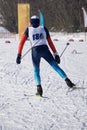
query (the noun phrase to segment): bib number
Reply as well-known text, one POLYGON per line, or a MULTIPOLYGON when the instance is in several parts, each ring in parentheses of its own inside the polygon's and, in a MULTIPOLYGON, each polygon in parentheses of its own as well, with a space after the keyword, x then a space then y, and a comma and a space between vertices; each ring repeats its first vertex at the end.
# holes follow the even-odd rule
POLYGON ((45 38, 44 37, 42 33, 40 34, 36 33, 38 34, 34 34, 33 36, 33 40, 37 40, 45 38))

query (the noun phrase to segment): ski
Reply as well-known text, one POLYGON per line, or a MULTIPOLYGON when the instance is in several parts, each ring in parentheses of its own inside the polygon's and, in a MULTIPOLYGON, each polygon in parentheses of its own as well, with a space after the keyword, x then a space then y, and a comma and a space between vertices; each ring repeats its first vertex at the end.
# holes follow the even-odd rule
POLYGON ((82 87, 78 87, 78 85, 76 85, 72 88, 68 88, 68 92, 67 90, 66 95, 71 92, 78 90, 82 90, 87 88, 82 87))
POLYGON ((73 88, 68 88, 68 92, 71 92, 79 88, 75 85, 76 86, 71 87, 73 88))
POLYGON ((37 94, 33 95, 35 94, 27 95, 29 94, 24 94, 24 97, 30 97, 28 98, 33 97, 34 97, 38 99, 42 98, 46 99, 50 99, 49 98, 45 96, 35 95, 37 94))

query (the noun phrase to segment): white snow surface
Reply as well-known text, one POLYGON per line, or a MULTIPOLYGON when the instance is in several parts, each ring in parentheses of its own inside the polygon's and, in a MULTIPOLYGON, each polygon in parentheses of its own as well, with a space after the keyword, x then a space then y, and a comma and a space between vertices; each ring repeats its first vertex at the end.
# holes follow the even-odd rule
POLYGON ((1 26, 0 27, 0 33, 10 33, 7 29, 1 26))
MULTIPOLYGON (((69 45, 64 53, 61 58, 61 62, 59 66, 65 71, 68 76, 72 81, 72 82, 77 83, 78 89, 74 90, 75 91, 68 92, 68 87, 65 82, 50 66, 46 61, 42 59, 41 62, 40 69, 41 67, 41 75, 43 91, 43 98, 37 98, 34 96, 36 92, 36 87, 33 75, 33 69, 31 57, 31 52, 28 53, 22 60, 21 64, 19 65, 16 64, 17 51, 19 40, 18 41, 18 36, 15 36, 15 38, 11 38, 7 39, 3 38, 0 39, 0 130, 87 130, 87 43, 85 39, 84 33, 76 33, 72 34, 62 33, 51 33, 51 36, 54 43, 59 54, 60 56, 68 41, 70 43, 70 45, 69 45), (70 42, 69 41, 70 37, 74 39, 74 42, 70 42), (84 40, 83 42, 79 42, 79 38, 84 40), (6 43, 6 40, 10 40, 10 43, 6 43)), ((29 41, 26 41, 23 51, 23 55, 30 47, 29 41)))

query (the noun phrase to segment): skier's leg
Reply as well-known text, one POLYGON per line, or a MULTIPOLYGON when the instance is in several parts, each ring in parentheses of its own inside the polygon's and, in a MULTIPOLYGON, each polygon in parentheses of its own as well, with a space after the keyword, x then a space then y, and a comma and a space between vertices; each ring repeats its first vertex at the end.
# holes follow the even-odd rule
POLYGON ((40 85, 41 84, 40 71, 39 67, 34 66, 34 77, 36 84, 36 85, 40 85))
POLYGON ((43 57, 52 67, 62 78, 66 79, 67 77, 66 73, 58 66, 51 53, 47 47, 46 50, 43 52, 45 52, 43 56, 43 57))
POLYGON ((40 59, 39 55, 36 54, 38 53, 34 53, 35 49, 35 47, 32 52, 32 61, 34 69, 34 80, 35 78, 36 85, 40 85, 41 84, 40 71, 40 66, 39 68, 40 64, 40 59))
POLYGON ((49 63, 58 74, 64 79, 68 78, 67 77, 66 73, 59 67, 55 61, 54 59, 51 63, 50 61, 49 63))
POLYGON ((68 86, 68 87, 73 88, 75 88, 75 84, 71 82, 71 81, 67 76, 63 70, 59 67, 55 61, 51 62, 50 64, 55 70, 56 71, 57 71, 62 78, 66 80, 65 81, 68 86))
POLYGON ((45 56, 44 54, 43 57, 53 68, 65 81, 67 85, 71 88, 73 87, 74 89, 75 84, 71 82, 71 81, 67 76, 65 72, 60 68, 54 59, 50 51, 48 50, 46 50, 45 52, 45 56))
POLYGON ((42 96, 43 92, 43 90, 41 84, 40 71, 39 67, 35 67, 34 65, 34 77, 36 82, 37 90, 36 95, 38 95, 42 96))
POLYGON ((34 77, 36 84, 37 88, 37 92, 36 95, 38 95, 42 96, 43 92, 43 90, 41 86, 41 82, 40 71, 40 57, 41 59, 40 54, 39 56, 35 48, 32 50, 32 59, 34 70, 34 77), (34 54, 34 52, 35 52, 35 53, 34 54))

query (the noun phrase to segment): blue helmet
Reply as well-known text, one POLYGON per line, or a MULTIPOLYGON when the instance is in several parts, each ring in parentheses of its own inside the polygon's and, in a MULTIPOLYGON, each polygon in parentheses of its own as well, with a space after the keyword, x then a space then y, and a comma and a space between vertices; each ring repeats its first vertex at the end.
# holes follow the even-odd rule
POLYGON ((39 26, 40 22, 40 20, 38 16, 35 15, 31 17, 30 22, 32 26, 32 27, 37 28, 39 26))

